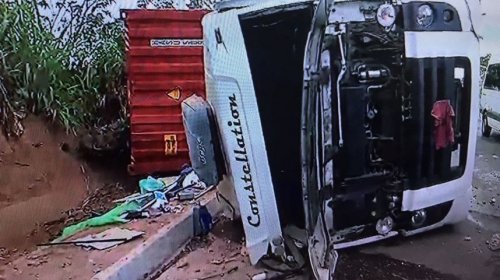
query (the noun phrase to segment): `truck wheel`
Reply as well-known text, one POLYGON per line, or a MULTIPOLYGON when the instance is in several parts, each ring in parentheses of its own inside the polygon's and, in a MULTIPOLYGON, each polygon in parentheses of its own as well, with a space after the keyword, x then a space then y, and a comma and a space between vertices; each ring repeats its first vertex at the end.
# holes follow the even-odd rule
POLYGON ((488 124, 487 118, 486 114, 483 114, 482 123, 482 135, 485 137, 489 137, 491 134, 491 128, 488 124))

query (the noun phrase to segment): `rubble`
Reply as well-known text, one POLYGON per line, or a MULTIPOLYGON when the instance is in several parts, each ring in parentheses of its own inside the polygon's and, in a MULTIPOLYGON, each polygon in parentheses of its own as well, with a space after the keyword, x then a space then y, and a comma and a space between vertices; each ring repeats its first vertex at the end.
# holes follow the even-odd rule
POLYGON ((0 260, 8 256, 9 255, 9 251, 5 248, 4 247, 0 247, 0 260))
MULTIPOLYGON (((117 199, 108 195, 103 195, 100 190, 95 191, 89 198, 85 200, 80 208, 67 216, 77 215, 81 218, 84 214, 88 219, 86 220, 78 219, 80 222, 64 228, 62 236, 56 239, 58 243, 71 236, 87 228, 104 226, 108 224, 125 223, 131 219, 155 217, 159 216, 165 213, 179 213, 183 211, 184 207, 177 202, 186 201, 194 202, 199 198, 206 194, 213 187, 207 187, 205 183, 201 181, 195 171, 190 166, 185 166, 181 171, 179 176, 163 178, 154 178, 150 176, 140 181, 139 184, 140 193, 131 194, 123 198, 117 199), (111 205, 117 203, 114 208, 98 212, 92 206, 94 201, 102 202, 98 206, 102 204, 111 205), (92 213, 90 217, 87 216, 89 212, 92 213)), ((64 219, 65 224, 71 219, 64 219)), ((58 224, 62 221, 55 221, 54 224, 58 224)), ((46 224, 49 228, 52 225, 46 224)))
POLYGON ((218 277, 221 278, 222 278, 226 275, 230 274, 238 270, 238 268, 239 267, 235 266, 220 273, 217 273, 205 276, 206 277, 199 278, 196 280, 206 280, 218 277))
POLYGON ((493 251, 497 251, 500 250, 500 233, 497 233, 493 234, 490 240, 486 242, 488 246, 489 249, 493 251))
POLYGON ((179 268, 177 269, 187 267, 189 264, 187 261, 183 260, 179 261, 176 265, 176 268, 179 268))
POLYGON ((222 259, 215 259, 210 262, 211 264, 220 265, 224 263, 224 260, 222 259))
POLYGON ((29 257, 26 258, 30 261, 27 262, 27 266, 37 267, 43 265, 43 264, 48 262, 48 258, 47 255, 37 255, 29 257))
POLYGON ((246 246, 242 246, 240 251, 240 255, 244 257, 248 256, 247 246, 246 248, 246 246))

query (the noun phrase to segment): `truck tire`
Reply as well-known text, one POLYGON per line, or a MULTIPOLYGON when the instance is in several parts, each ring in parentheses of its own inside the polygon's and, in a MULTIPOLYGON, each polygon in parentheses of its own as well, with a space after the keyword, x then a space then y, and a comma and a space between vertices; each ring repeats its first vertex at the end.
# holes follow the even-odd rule
POLYGON ((491 134, 491 128, 488 124, 486 112, 483 113, 482 122, 482 127, 481 125, 482 131, 482 135, 485 137, 489 137, 491 134))

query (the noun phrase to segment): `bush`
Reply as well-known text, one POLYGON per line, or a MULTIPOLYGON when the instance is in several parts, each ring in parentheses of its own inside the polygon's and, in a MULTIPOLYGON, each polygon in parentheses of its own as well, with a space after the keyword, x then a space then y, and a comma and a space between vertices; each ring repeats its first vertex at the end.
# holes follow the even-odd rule
POLYGON ((123 70, 124 54, 123 25, 120 21, 111 20, 107 7, 112 4, 114 0, 75 1, 59 0, 52 6, 46 1, 33 1, 18 0, 0 3, 0 75, 4 78, 9 100, 23 100, 22 105, 34 113, 42 114, 62 124, 66 129, 74 131, 83 126, 91 125, 97 122, 99 105, 105 94, 123 95, 124 90, 124 74, 123 70))

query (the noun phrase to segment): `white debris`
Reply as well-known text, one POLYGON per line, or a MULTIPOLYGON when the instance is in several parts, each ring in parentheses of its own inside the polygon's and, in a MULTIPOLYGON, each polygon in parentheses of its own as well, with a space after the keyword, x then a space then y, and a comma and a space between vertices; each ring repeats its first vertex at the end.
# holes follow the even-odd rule
POLYGON ((260 273, 252 276, 252 280, 265 280, 267 279, 267 275, 264 271, 263 273, 260 273))
POLYGON ((464 241, 470 241, 473 239, 469 236, 466 236, 464 239, 464 241))

